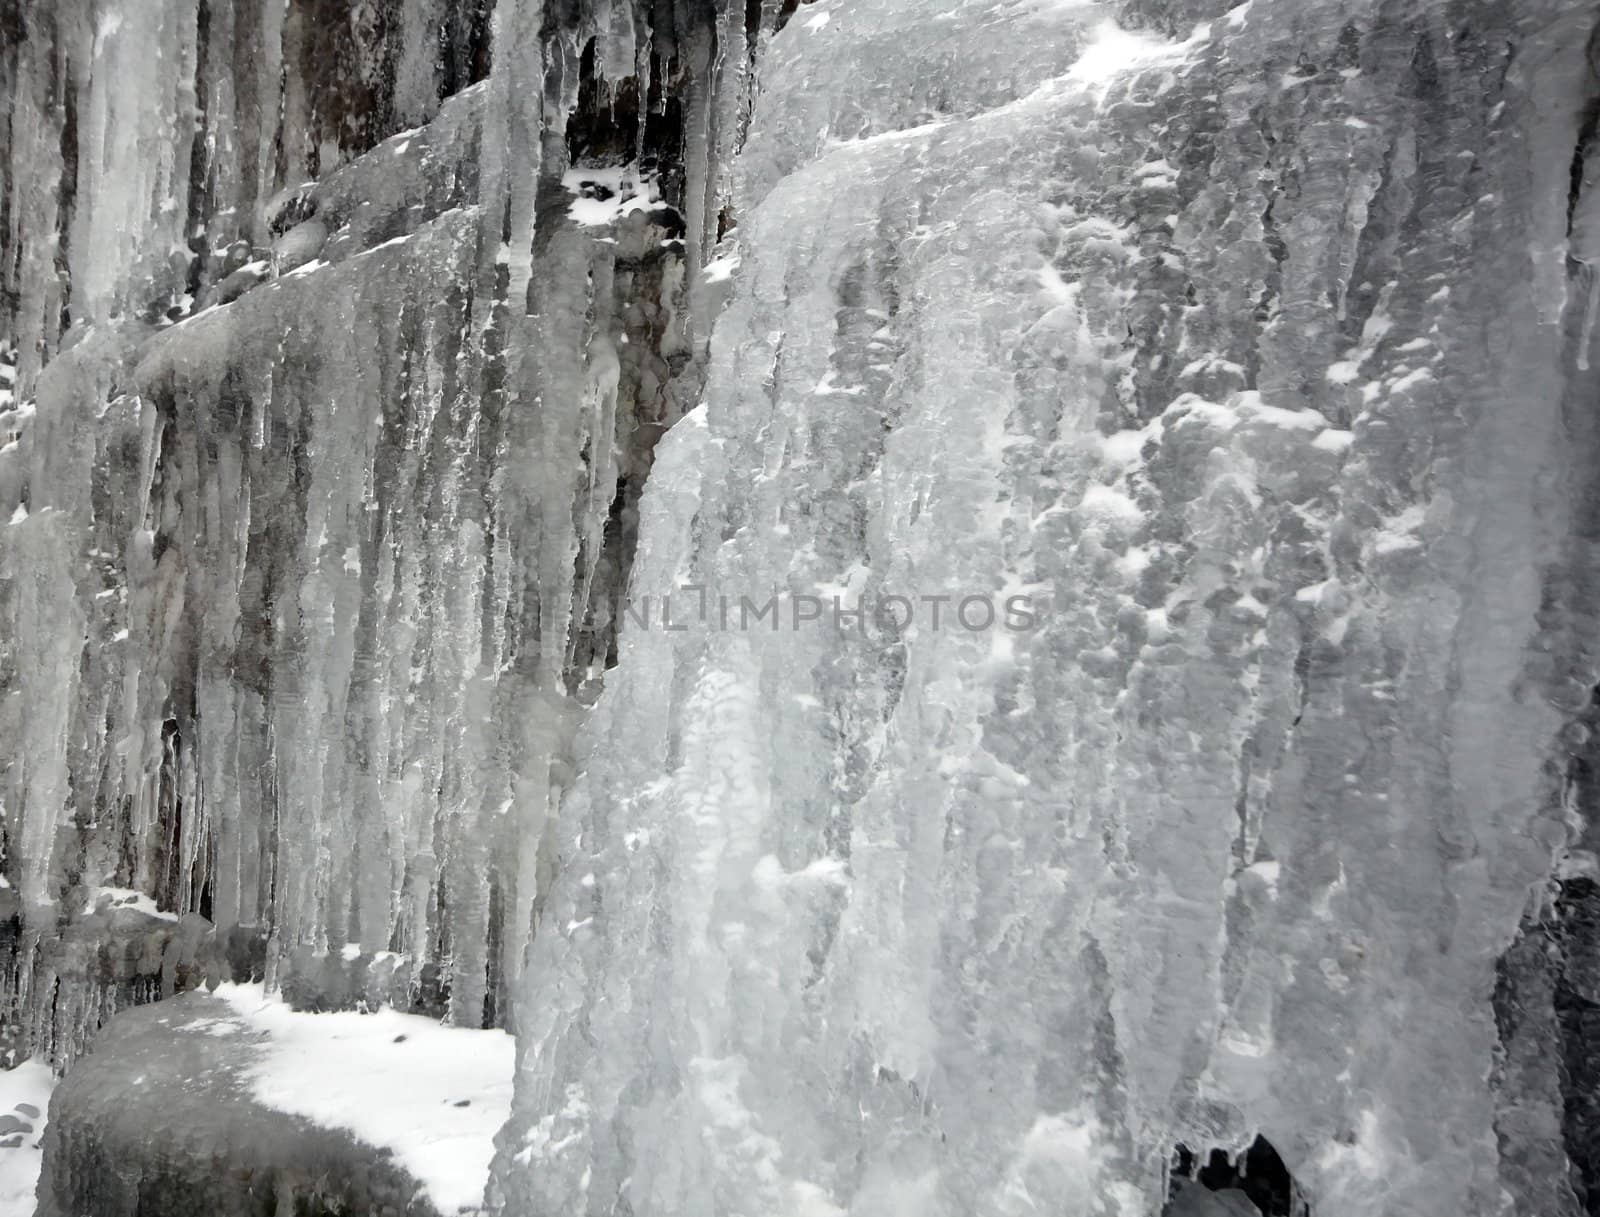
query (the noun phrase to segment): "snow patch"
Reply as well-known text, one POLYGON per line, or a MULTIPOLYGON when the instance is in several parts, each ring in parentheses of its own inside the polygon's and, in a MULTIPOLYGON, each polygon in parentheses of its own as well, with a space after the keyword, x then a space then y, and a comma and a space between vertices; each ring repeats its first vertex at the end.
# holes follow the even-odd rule
POLYGON ((26 1060, 12 1069, 0 1071, 0 1119, 9 1118, 24 1126, 22 1131, 7 1123, 13 1131, 0 1137, 1 1142, 20 1136, 20 1145, 0 1145, 0 1211, 13 1217, 25 1217, 35 1212, 35 1192, 42 1162, 41 1137, 47 1122, 48 1105, 56 1081, 49 1066, 37 1060, 26 1060))
POLYGON ((1288 430, 1321 431, 1327 429, 1327 418, 1313 409, 1292 410, 1264 403, 1257 392, 1247 391, 1237 395, 1236 406, 1242 418, 1265 423, 1288 430))
POLYGON ((1096 25, 1090 39, 1066 75, 1072 83, 1103 89, 1111 83, 1122 73, 1169 56, 1175 51, 1176 45, 1160 38, 1127 30, 1108 18, 1096 25))
POLYGON ((99 886, 92 889, 82 914, 86 916, 96 913, 102 904, 108 902, 111 909, 129 909, 154 918, 174 922, 180 919, 178 914, 160 909, 152 898, 144 893, 133 889, 107 886, 99 886))
POLYGON ((1408 373, 1393 382, 1390 387, 1391 394, 1402 394, 1434 380, 1434 375, 1429 369, 1423 368, 1408 373))
POLYGON ((714 259, 703 268, 702 273, 707 282, 722 282, 730 279, 740 264, 740 254, 736 251, 714 259))
POLYGON ((1109 486, 1094 484, 1086 490, 1079 506, 1079 513, 1090 519, 1114 526, 1136 527, 1144 522, 1144 513, 1129 495, 1109 486))
POLYGON ((796 872, 785 871, 776 856, 769 854, 760 859, 754 868, 753 877, 757 885, 765 891, 774 892, 784 889, 842 888, 849 885, 848 864, 842 859, 834 857, 818 858, 796 872))
POLYGON ((1141 460, 1144 447, 1153 438, 1159 440, 1159 424, 1154 429, 1150 427, 1134 430, 1123 430, 1108 436, 1102 436, 1100 442, 1102 456, 1107 463, 1126 466, 1141 460))
POLYGON ((1422 505, 1414 504, 1387 521, 1385 527, 1377 533, 1372 543, 1373 552, 1382 555, 1392 554, 1422 547, 1423 541, 1419 534, 1425 523, 1426 511, 1422 505))
POLYGON ((479 1211, 494 1149, 493 1139, 510 1114, 515 1059, 514 1040, 502 1031, 449 1027, 427 1018, 391 1010, 314 1014, 298 1012, 259 985, 223 984, 215 994, 233 1006, 246 1031, 263 1033, 260 1055, 248 1073, 255 1099, 271 1108, 303 1117, 323 1126, 344 1129, 363 1142, 390 1151, 399 1165, 421 1183, 433 1205, 447 1217, 479 1211))
POLYGON ((661 201, 654 174, 641 174, 636 164, 608 167, 580 166, 568 170, 563 178, 563 187, 575 197, 568 209, 569 216, 576 224, 586 227, 609 226, 632 212, 650 210, 661 201))
POLYGON ((1276 860, 1263 860, 1254 863, 1246 869, 1247 873, 1254 875, 1262 882, 1267 893, 1273 898, 1277 897, 1282 865, 1276 860))

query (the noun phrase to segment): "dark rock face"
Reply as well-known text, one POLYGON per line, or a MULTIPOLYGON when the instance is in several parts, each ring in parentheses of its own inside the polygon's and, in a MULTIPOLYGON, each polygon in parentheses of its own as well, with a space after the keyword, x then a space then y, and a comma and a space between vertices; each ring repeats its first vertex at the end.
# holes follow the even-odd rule
POLYGON ((207 1033, 207 1026, 233 1013, 222 1000, 193 994, 160 1005, 127 1012, 112 1021, 55 1092, 45 1136, 45 1168, 39 1191, 39 1217, 351 1217, 439 1217, 410 1177, 378 1151, 346 1135, 258 1105, 239 1075, 252 1059, 252 1044, 207 1033))
POLYGON ((1565 792, 1576 830, 1554 880, 1533 904, 1517 939, 1499 961, 1495 1006, 1501 1049, 1496 1062, 1501 1111, 1496 1125, 1502 1148, 1528 1210, 1560 1217, 1600 1214, 1600 982, 1600 788, 1596 781, 1600 756, 1594 733, 1600 703, 1594 703, 1568 730, 1574 751, 1566 769, 1565 792))
POLYGON ((1168 1199, 1161 1217, 1229 1217, 1309 1217, 1309 1211, 1281 1158, 1266 1139, 1257 1137, 1248 1148, 1234 1156, 1220 1149, 1198 1156, 1183 1145, 1177 1148, 1172 1166, 1168 1199))

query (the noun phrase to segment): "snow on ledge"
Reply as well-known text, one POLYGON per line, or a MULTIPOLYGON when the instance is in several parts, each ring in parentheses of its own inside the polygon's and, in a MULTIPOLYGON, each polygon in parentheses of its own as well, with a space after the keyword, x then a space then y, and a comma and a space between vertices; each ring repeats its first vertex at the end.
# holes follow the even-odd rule
MULTIPOLYGON (((177 913, 161 910, 151 897, 137 890, 110 886, 97 886, 91 890, 83 912, 84 916, 94 915, 99 910, 103 902, 107 902, 110 910, 127 908, 156 919, 175 922, 181 919, 177 913)), ((125 638, 128 631, 121 631, 121 637, 125 638)))
POLYGON ((0 1157, 0 1213, 23 1217, 35 1211, 35 1193, 42 1162, 40 1141, 46 1122, 50 1097, 56 1081, 49 1066, 37 1060, 28 1060, 9 1070, 0 1070, 0 1157))
POLYGON ((661 201, 655 175, 642 172, 632 163, 620 167, 578 166, 568 170, 563 177, 563 187, 574 197, 568 209, 569 215, 577 225, 585 227, 603 227, 614 223, 633 211, 648 211, 661 201))
POLYGON ((428 1018, 389 1010, 314 1014, 297 1012, 259 985, 223 984, 215 993, 233 1007, 245 1032, 262 1033, 259 1055, 247 1071, 254 1098, 265 1106, 348 1132, 362 1142, 391 1151, 398 1165, 420 1182, 433 1206, 448 1217, 479 1212, 494 1150, 493 1138, 510 1115, 514 1068, 514 1040, 506 1032, 449 1027, 428 1018))
POLYGON ((1096 25, 1089 40, 1067 73, 1068 79, 1076 84, 1103 89, 1126 71, 1166 59, 1175 58, 1186 49, 1186 44, 1175 43, 1153 35, 1126 30, 1108 17, 1096 25))

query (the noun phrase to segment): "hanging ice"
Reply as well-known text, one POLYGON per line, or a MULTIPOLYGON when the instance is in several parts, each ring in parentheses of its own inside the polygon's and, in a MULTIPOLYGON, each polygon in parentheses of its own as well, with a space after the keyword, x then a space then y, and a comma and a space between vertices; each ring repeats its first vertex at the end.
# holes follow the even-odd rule
MULTIPOLYGON (((1265 1132, 1317 1213, 1417 1214, 1579 1211, 1559 1174, 1524 1172, 1523 1161, 1561 1161, 1561 1094, 1497 1075, 1496 964, 1569 834, 1562 784, 1592 675, 1593 621, 1565 571, 1588 560, 1575 508, 1592 494, 1593 428, 1563 410, 1568 343, 1544 303, 1566 276, 1544 253, 1568 248, 1568 176, 1592 79, 1582 56, 1591 21, 1570 4, 1525 14, 1474 4, 1470 28, 1437 9, 1403 17, 1373 5, 1238 6, 1179 42, 1123 32, 1099 6, 861 2, 804 9, 772 43, 739 178, 736 289, 714 333, 705 409, 668 434, 646 495, 633 600, 779 598, 778 622, 628 625, 605 694, 580 734, 580 780, 561 808, 558 874, 526 971, 517 1105, 497 1170, 507 1214, 1151 1214, 1159 1210, 1173 1147, 1243 1149, 1265 1132), (869 603, 896 594, 920 605, 910 629, 791 622, 790 601, 869 603), (1016 594, 1050 605, 1040 629, 963 628, 958 603, 1016 594)), ((1177 1211, 1242 1211, 1239 1188, 1188 1193, 1177 1211)))
MULTIPOLYGON (((23 0, 0 14, 0 824, 0 1061, 69 1066, 48 1131, 47 1203, 71 1214, 160 1178, 216 1207, 473 1202, 473 1179, 421 1159, 430 1126, 389 1110, 370 1123, 255 1056, 248 1079, 222 1041, 266 1028, 308 1042, 425 1013, 438 1037, 520 1037, 516 1095, 487 1198, 506 1217, 970 1217, 1221 1213, 1577 1217, 1600 1177, 1589 1104, 1596 902, 1594 561, 1595 15, 1579 0, 1398 5, 1368 0, 870 0, 731 4, 412 0, 373 4, 23 0), (229 978, 279 990, 260 1018, 192 990, 229 978), (260 1101, 223 1127, 206 1113, 242 1077, 260 1101)), ((486 1113, 450 1115, 480 1163, 486 1113)))

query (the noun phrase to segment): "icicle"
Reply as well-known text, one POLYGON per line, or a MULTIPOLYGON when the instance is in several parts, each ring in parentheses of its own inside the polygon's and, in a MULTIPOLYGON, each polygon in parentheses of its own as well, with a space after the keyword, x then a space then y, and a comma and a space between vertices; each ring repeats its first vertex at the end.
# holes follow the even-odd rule
POLYGON ((1600 312, 1600 267, 1592 263, 1585 263, 1582 272, 1588 281, 1588 287, 1585 314, 1579 346, 1577 364, 1579 370, 1587 372, 1590 368, 1590 352, 1595 331, 1597 316, 1600 312))
POLYGON ((102 11, 93 35, 92 59, 79 101, 79 198, 69 245, 74 316, 86 320, 102 320, 128 307, 139 308, 182 287, 171 253, 184 247, 192 141, 194 137, 196 36, 195 0, 125 2, 102 11))
POLYGON ((1584 318, 1577 359, 1578 368, 1586 372, 1590 366, 1590 351, 1600 304, 1600 137, 1593 137, 1579 150, 1582 178, 1569 226, 1568 256, 1581 267, 1580 272, 1588 281, 1584 318))
POLYGON ((637 119, 634 162, 643 173, 646 145, 646 132, 649 114, 649 95, 652 84, 653 42, 650 29, 642 13, 642 6, 635 6, 636 38, 635 48, 638 95, 637 100, 637 119))

